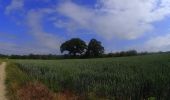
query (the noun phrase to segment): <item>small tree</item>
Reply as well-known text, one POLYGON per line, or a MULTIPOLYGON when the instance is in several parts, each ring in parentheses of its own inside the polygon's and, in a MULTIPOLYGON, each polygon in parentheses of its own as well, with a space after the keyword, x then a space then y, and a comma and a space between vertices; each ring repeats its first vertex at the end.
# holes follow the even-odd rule
POLYGON ((101 44, 101 42, 96 40, 97 39, 91 39, 90 43, 89 41, 87 52, 86 51, 87 56, 90 56, 94 57, 102 55, 104 52, 104 48, 101 44))
POLYGON ((61 53, 65 52, 63 51, 68 51, 69 55, 77 56, 75 55, 79 54, 81 55, 86 51, 87 47, 86 43, 82 40, 78 38, 74 38, 72 39, 67 41, 63 43, 60 47, 61 53))

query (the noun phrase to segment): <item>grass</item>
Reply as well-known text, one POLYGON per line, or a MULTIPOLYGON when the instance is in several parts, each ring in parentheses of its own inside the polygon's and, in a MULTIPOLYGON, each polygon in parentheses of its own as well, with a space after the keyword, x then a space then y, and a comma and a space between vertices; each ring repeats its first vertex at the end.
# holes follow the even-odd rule
POLYGON ((170 91, 170 72, 169 74, 170 68, 170 54, 157 54, 153 55, 130 57, 113 58, 91 59, 87 59, 81 60, 77 59, 73 60, 17 60, 13 61, 18 64, 13 66, 7 67, 7 84, 8 88, 13 88, 13 84, 17 84, 17 86, 14 85, 14 90, 18 90, 16 87, 26 83, 30 80, 35 80, 40 82, 44 84, 51 90, 56 93, 63 91, 69 91, 86 99, 93 100, 99 100, 99 98, 102 98, 114 100, 114 99, 121 100, 126 100, 130 99, 132 100, 147 99, 151 100, 158 99, 162 99, 166 100, 166 99, 170 98, 168 94, 170 91))
POLYGON ((18 100, 17 93, 18 90, 25 84, 31 80, 31 78, 29 78, 29 76, 23 72, 18 68, 18 66, 13 63, 8 62, 6 68, 6 79, 5 83, 7 88, 7 96, 9 99, 10 100, 18 100))
POLYGON ((4 59, 0 59, 0 66, 2 64, 3 60, 4 59))

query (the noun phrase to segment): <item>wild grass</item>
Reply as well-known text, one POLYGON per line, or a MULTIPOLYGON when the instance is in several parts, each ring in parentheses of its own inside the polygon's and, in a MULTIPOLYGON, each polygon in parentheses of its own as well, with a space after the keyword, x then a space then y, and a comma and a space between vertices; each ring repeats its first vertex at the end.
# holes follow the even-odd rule
POLYGON ((31 80, 31 78, 29 78, 29 76, 20 70, 16 64, 8 62, 6 68, 6 78, 5 82, 7 89, 7 96, 9 99, 10 100, 18 100, 17 93, 17 92, 20 88, 21 87, 25 84, 31 80))
POLYGON ((0 61, 0 66, 2 64, 3 60, 1 58, 0 61))
MULTIPOLYGON (((166 100, 170 97, 168 93, 170 93, 170 55, 168 54, 160 54, 156 55, 139 56, 133 57, 111 58, 96 59, 72 60, 17 60, 15 61, 18 65, 14 70, 18 70, 20 72, 12 73, 8 74, 11 75, 10 80, 15 80, 12 75, 18 73, 25 74, 20 79, 24 80, 28 75, 30 79, 33 79, 41 82, 47 86, 55 92, 66 91, 70 91, 87 99, 96 100, 93 98, 103 98, 121 100, 128 100, 155 99, 162 99, 166 100)), ((13 70, 13 68, 9 69, 13 70)), ((21 76, 19 75, 17 78, 21 76)))

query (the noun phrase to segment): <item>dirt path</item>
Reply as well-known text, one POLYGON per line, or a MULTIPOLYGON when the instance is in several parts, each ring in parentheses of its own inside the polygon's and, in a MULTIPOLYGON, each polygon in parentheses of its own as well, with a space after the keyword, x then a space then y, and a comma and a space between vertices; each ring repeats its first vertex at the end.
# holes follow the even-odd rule
POLYGON ((7 100, 5 96, 5 83, 4 85, 5 79, 5 69, 6 63, 4 61, 0 66, 0 100, 7 100))

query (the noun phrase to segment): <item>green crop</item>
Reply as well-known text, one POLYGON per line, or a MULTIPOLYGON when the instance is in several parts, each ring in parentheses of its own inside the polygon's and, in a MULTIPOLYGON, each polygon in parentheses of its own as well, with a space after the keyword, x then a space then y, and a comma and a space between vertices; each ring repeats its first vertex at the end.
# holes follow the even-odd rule
POLYGON ((87 95, 92 93, 99 97, 104 97, 110 99, 133 100, 137 100, 149 98, 166 99, 170 98, 170 55, 168 54, 154 55, 140 56, 133 57, 111 58, 94 59, 72 60, 17 60, 14 62, 18 63, 18 66, 21 70, 34 79, 42 82, 55 92, 63 91, 68 90, 80 95, 87 95))

